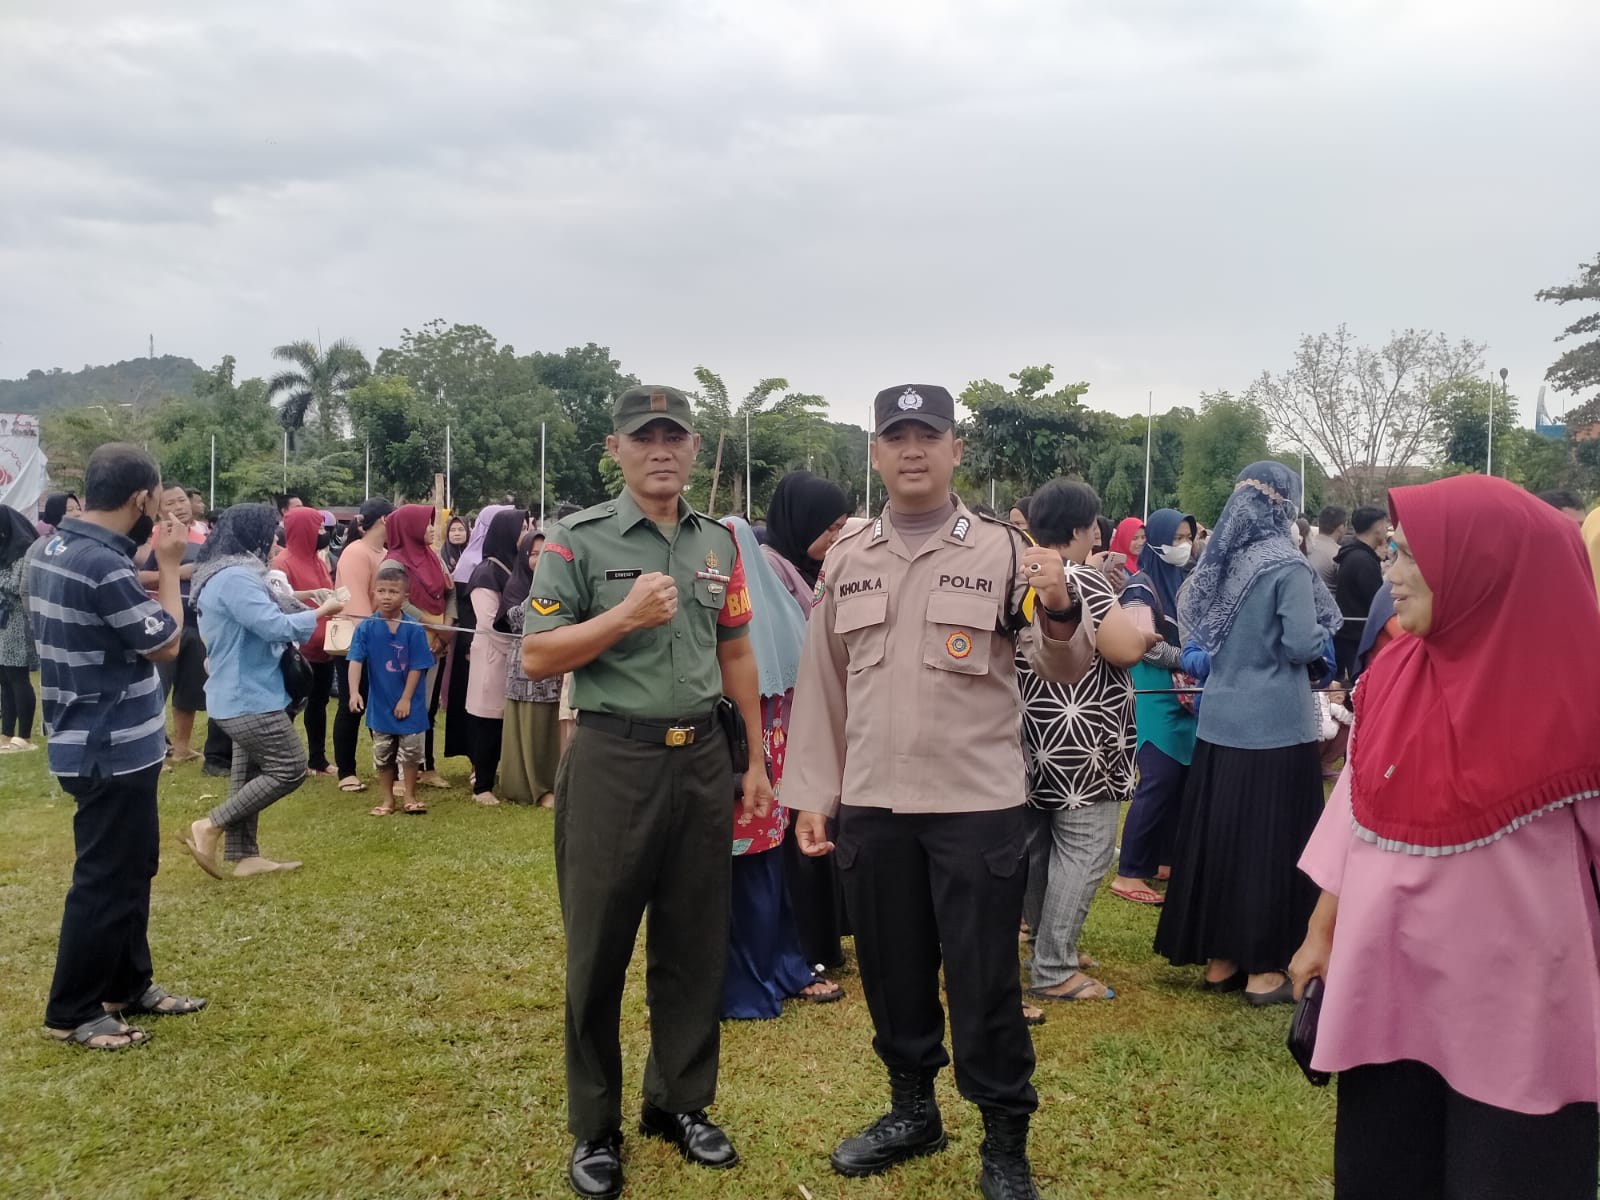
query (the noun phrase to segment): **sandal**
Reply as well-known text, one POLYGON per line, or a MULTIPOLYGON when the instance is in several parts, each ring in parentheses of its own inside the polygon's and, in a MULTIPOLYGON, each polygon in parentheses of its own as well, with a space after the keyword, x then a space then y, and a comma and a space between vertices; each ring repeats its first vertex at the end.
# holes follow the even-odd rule
POLYGON ((340 791, 350 793, 358 793, 366 790, 368 786, 357 777, 352 775, 339 780, 338 787, 340 791))
POLYGON ((395 814, 399 810, 393 803, 377 806, 370 810, 370 815, 376 817, 384 817, 395 814))
POLYGON ((1164 903, 1164 896, 1148 888, 1121 889, 1114 887, 1109 888, 1112 895, 1124 900, 1143 905, 1158 906, 1164 903))
POLYGON ((47 1035, 59 1042, 79 1045, 87 1049, 113 1052, 146 1044, 150 1039, 148 1034, 125 1023, 117 1015, 107 1013, 98 1018, 84 1023, 71 1030, 60 1030, 46 1027, 47 1035), (123 1040, 114 1043, 96 1042, 96 1039, 119 1038, 123 1040))
POLYGON ((809 993, 803 990, 795 994, 794 998, 803 1002, 822 1005, 836 1002, 842 999, 844 994, 842 987, 823 973, 814 971, 808 988, 826 984, 827 990, 815 993, 809 993))
POLYGON ((428 811, 425 803, 418 800, 406 802, 403 806, 403 812, 408 815, 425 815, 428 811))
POLYGON ((126 1006, 121 1012, 142 1015, 190 1015, 206 1008, 207 1000, 203 998, 173 995, 153 983, 141 996, 126 1006))
POLYGON ((1025 1004, 1021 1008, 1023 1022, 1026 1026, 1033 1027, 1041 1026, 1046 1023, 1046 1016, 1042 1009, 1032 1008, 1025 1004))
POLYGON ((1095 1000, 1110 1000, 1116 996, 1113 989, 1082 973, 1075 973, 1083 980, 1077 986, 1063 993, 1055 993, 1041 988, 1031 987, 1026 990, 1026 995, 1031 998, 1051 1002, 1083 1002, 1095 1000), (1098 996, 1084 995, 1089 989, 1099 987, 1104 994, 1098 996))
POLYGON ((449 781, 437 772, 437 771, 420 773, 417 782, 421 786, 444 790, 452 787, 449 781))

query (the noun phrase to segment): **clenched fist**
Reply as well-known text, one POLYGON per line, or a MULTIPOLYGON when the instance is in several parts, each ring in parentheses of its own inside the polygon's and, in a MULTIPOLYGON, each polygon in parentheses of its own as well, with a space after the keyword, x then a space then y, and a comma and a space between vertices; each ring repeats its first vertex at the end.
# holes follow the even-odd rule
POLYGON ((1019 572, 1019 579, 1032 587, 1043 605, 1052 610, 1061 611, 1073 607, 1075 599, 1066 577, 1065 565, 1060 553, 1048 547, 1036 545, 1029 547, 1024 554, 1019 572))
POLYGON ((658 572, 651 572, 638 576, 621 606, 632 628, 637 629, 655 628, 667 624, 675 615, 678 605, 677 587, 671 576, 658 572))

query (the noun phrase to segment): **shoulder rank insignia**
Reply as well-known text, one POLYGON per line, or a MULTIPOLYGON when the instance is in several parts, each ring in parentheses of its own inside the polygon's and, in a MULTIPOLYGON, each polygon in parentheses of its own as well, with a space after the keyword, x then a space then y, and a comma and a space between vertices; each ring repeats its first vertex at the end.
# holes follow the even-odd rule
POLYGON ((969 518, 963 515, 957 521, 953 527, 951 533, 957 540, 964 541, 966 540, 971 523, 969 518))

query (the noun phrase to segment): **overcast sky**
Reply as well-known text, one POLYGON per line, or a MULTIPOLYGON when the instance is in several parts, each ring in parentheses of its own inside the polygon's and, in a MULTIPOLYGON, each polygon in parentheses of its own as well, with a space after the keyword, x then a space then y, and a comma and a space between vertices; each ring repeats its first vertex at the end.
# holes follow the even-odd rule
POLYGON ((792 0, 207 0, 10 0, 0 13, 0 376, 142 356, 153 332, 157 350, 267 373, 272 345, 303 337, 350 337, 370 353, 433 317, 481 324, 522 352, 599 341, 648 382, 689 383, 696 364, 719 370, 737 393, 767 374, 828 397, 836 417, 862 422, 874 391, 899 381, 964 384, 1048 360, 1062 379, 1086 379, 1096 407, 1140 412, 1153 389, 1157 411, 1286 365, 1298 336, 1346 322, 1369 342, 1409 325, 1487 341, 1529 420, 1555 334, 1577 314, 1532 300, 1600 251, 1599 7, 1594 0, 792 0))

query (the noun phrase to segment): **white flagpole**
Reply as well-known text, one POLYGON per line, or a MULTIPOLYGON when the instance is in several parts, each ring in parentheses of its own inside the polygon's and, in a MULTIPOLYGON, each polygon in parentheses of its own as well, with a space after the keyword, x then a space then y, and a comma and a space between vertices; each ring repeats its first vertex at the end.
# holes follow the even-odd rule
POLYGON ((452 450, 451 445, 451 427, 447 423, 446 432, 446 470, 445 475, 446 497, 446 509, 453 512, 451 489, 452 450))
POLYGON ((872 442, 872 431, 874 416, 874 409, 869 407, 869 420, 866 426, 867 448, 866 485, 866 515, 870 517, 872 508, 872 469, 870 461, 870 453, 872 442))
POLYGON ((1493 476, 1493 442, 1494 422, 1493 401, 1494 397, 1493 378, 1491 374, 1489 392, 1488 421, 1486 475, 1493 476))
POLYGON ((286 428, 283 434, 283 491, 287 492, 287 471, 288 449, 288 432, 286 428))
POLYGON ((364 493, 364 499, 370 498, 370 441, 367 441, 365 449, 365 470, 364 493))
POLYGON ((991 478, 991 492, 990 505, 991 509, 995 508, 996 502, 996 483, 992 476, 991 478))
POLYGON ((1145 468, 1144 510, 1144 520, 1148 521, 1150 509, 1150 496, 1151 468, 1153 433, 1153 390, 1147 393, 1147 438, 1145 468))
POLYGON ((211 434, 210 465, 209 510, 215 512, 215 478, 216 436, 211 434))
POLYGON ((545 519, 546 460, 546 423, 541 421, 541 484, 539 514, 539 529, 543 532, 545 519))
POLYGON ((747 409, 745 416, 746 432, 746 486, 745 490, 746 516, 747 523, 751 518, 752 509, 751 494, 751 481, 752 477, 751 464, 751 440, 750 413, 747 409))

